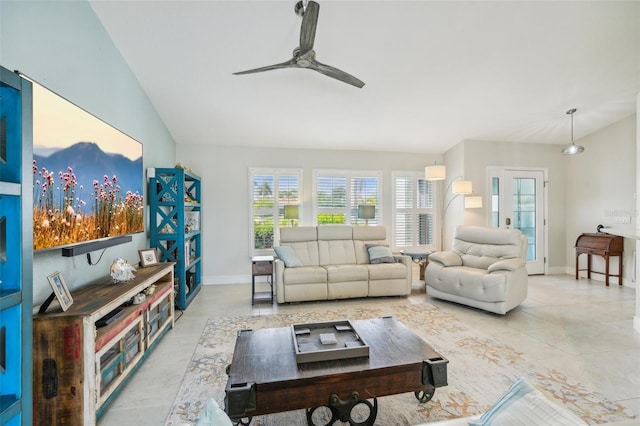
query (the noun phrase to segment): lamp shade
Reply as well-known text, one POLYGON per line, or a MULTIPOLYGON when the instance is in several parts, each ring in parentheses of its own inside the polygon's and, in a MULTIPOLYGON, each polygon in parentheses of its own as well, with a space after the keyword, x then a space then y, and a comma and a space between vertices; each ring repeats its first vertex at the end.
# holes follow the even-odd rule
POLYGON ((452 193, 458 195, 470 195, 472 192, 472 182, 470 181, 460 180, 461 181, 456 181, 452 182, 452 193))
POLYGON ((284 218, 287 219, 298 219, 299 217, 299 205, 285 205, 284 208, 284 218))
POLYGON ((481 196, 466 196, 464 199, 464 204, 465 208, 482 208, 483 206, 483 201, 481 196))
POLYGON ((425 180, 431 181, 432 180, 446 180, 446 166, 442 165, 435 165, 433 166, 429 166, 425 167, 425 180))
POLYGON ((367 220, 376 218, 375 217, 375 205, 358 205, 358 211, 357 215, 359 219, 365 219, 367 220))
POLYGON ((578 109, 573 108, 566 111, 566 114, 570 115, 571 119, 571 143, 563 147, 561 151, 562 155, 574 155, 582 153, 584 151, 584 147, 580 145, 575 145, 574 141, 573 124, 573 115, 578 109))
POLYGON ((584 147, 580 145, 575 145, 572 141, 572 143, 565 146, 561 151, 562 154, 567 155, 573 155, 581 153, 584 151, 584 147))

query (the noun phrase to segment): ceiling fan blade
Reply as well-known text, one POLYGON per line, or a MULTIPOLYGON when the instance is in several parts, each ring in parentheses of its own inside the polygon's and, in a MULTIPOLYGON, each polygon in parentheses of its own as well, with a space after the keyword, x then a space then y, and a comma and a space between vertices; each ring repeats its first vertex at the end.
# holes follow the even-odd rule
POLYGON ((319 62, 314 60, 309 68, 328 76, 341 81, 359 88, 361 88, 366 84, 354 76, 336 68, 319 62))
POLYGON ((298 66, 294 58, 282 63, 257 68, 244 71, 238 72, 233 73, 233 75, 240 75, 260 72, 277 69, 286 68, 292 67, 297 68, 298 66))
POLYGON ((303 15, 302 19, 299 48, 300 50, 300 54, 303 55, 313 49, 316 31, 319 12, 319 4, 314 1, 309 1, 303 15))

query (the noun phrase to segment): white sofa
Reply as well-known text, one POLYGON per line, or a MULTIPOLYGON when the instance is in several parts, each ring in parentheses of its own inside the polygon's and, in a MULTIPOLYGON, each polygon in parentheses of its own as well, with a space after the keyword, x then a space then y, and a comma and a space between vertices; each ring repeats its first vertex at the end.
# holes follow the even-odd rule
POLYGON ((297 267, 287 267, 282 259, 275 259, 274 281, 276 296, 278 303, 380 296, 399 296, 411 294, 412 274, 411 259, 407 256, 394 255, 394 263, 370 264, 369 246, 387 246, 385 226, 375 226, 321 225, 316 227, 303 227, 281 228, 278 246, 291 248, 299 261, 297 267))
POLYGON ((452 250, 433 253, 429 257, 429 262, 425 273, 426 289, 430 296, 470 306, 503 315, 520 304, 527 297, 528 277, 526 262, 527 239, 518 229, 502 229, 471 226, 458 226, 455 232, 452 250))

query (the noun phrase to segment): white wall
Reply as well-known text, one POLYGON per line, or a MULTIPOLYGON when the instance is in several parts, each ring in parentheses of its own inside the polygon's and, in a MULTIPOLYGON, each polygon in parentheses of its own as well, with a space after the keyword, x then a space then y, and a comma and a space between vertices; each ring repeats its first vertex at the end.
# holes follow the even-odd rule
MULTIPOLYGON (((640 165, 640 131, 638 131, 638 124, 640 121, 640 92, 636 98, 636 154, 635 158, 636 164, 636 191, 640 186, 640 167, 637 166, 640 165)), ((640 295, 639 286, 636 286, 636 306, 633 324, 636 331, 640 333, 640 295)), ((640 270, 640 256, 636 256, 635 265, 635 269, 636 275, 640 270)), ((637 237, 635 243, 636 254, 640 249, 640 238, 637 237)), ((640 199, 638 197, 636 192, 636 211, 640 211, 640 199)), ((636 225, 636 234, 640 233, 640 226, 636 225)))
MULTIPOLYGON (((309 207, 312 194, 312 169, 352 169, 379 170, 383 172, 383 222, 391 230, 391 171, 423 171, 426 164, 442 163, 442 157, 435 155, 404 153, 282 149, 260 149, 241 147, 224 147, 178 144, 177 149, 177 160, 194 170, 202 179, 202 200, 203 270, 203 284, 250 282, 250 234, 248 168, 255 167, 303 168, 304 201, 309 207)), ((302 225, 313 225, 311 207, 303 210, 302 225)))
MULTIPOLYGON (((18 70, 143 143, 144 147, 144 167, 171 166, 175 163, 175 144, 161 120, 126 63, 111 41, 88 3, 83 1, 13 1, 1 0, 0 5, 0 65, 11 70, 18 70)), ((107 249, 101 262, 96 266, 89 266, 84 255, 73 258, 62 258, 60 250, 34 254, 34 305, 41 303, 51 291, 46 276, 59 270, 72 290, 99 276, 107 275, 112 260, 116 257, 125 257, 134 263, 138 261, 137 249, 148 247, 147 235, 137 234, 131 243, 107 249)), ((92 254, 94 263, 99 256, 98 252, 92 254)))
MULTIPOLYGON (((503 142, 465 141, 448 152, 445 158, 421 154, 317 150, 267 149, 189 145, 177 144, 177 160, 194 169, 203 179, 203 256, 206 260, 203 266, 204 284, 245 282, 250 279, 248 171, 250 167, 303 168, 304 196, 307 203, 312 195, 312 169, 320 168, 383 170, 384 174, 383 200, 385 225, 390 229, 391 181, 391 170, 409 170, 422 171, 426 164, 447 164, 449 178, 462 175, 474 183, 474 194, 481 195, 486 205, 488 201, 486 192, 487 166, 540 167, 548 170, 548 265, 551 271, 572 273, 575 237, 583 232, 590 232, 601 219, 599 213, 602 209, 589 208, 575 212, 574 208, 583 197, 598 206, 598 199, 608 200, 612 191, 622 201, 635 192, 635 184, 631 178, 632 187, 618 183, 604 164, 616 164, 614 175, 635 176, 635 163, 628 158, 635 159, 635 155, 619 155, 613 147, 620 143, 622 152, 629 152, 635 143, 635 117, 630 117, 580 141, 587 149, 581 156, 569 157, 560 154, 561 145, 524 144, 503 142), (604 181, 602 193, 577 193, 568 182, 575 182, 585 172, 598 181, 604 181), (603 160, 602 164, 592 164, 592 157, 603 160)), ((457 224, 487 225, 486 209, 465 211, 460 196, 449 207, 446 225, 448 234, 457 224)), ((312 212, 308 208, 303 211, 303 224, 313 224, 312 212)), ((634 249, 629 249, 626 255, 631 256, 634 249)), ((625 274, 631 276, 626 267, 625 274)))
POLYGON ((483 199, 483 209, 465 210, 464 217, 464 224, 486 226, 489 222, 488 217, 490 197, 487 191, 487 168, 492 166, 501 167, 519 167, 544 168, 548 170, 548 235, 549 241, 548 266, 552 271, 555 267, 563 270, 566 264, 565 249, 565 168, 567 158, 560 154, 561 145, 546 145, 542 144, 476 141, 464 141, 465 157, 464 173, 466 179, 472 180, 474 184, 474 195, 480 195, 483 199))
MULTIPOLYGON (((466 210, 460 205, 452 205, 447 213, 445 235, 452 233, 456 225, 463 224, 484 226, 488 224, 487 166, 503 166, 543 168, 548 171, 547 200, 547 226, 548 246, 547 267, 552 272, 574 273, 575 263, 574 243, 582 232, 595 232, 598 224, 623 228, 636 229, 638 219, 635 208, 636 138, 636 116, 631 116, 575 142, 585 147, 585 152, 576 156, 565 156, 559 153, 562 145, 549 145, 466 140, 446 153, 446 164, 463 162, 462 170, 454 168, 451 175, 462 174, 474 183, 474 195, 482 195, 484 207, 478 210, 466 210), (614 224, 614 217, 625 215, 632 216, 632 223, 628 225, 614 224)), ((625 283, 633 286, 635 254, 635 241, 625 239, 625 252, 623 260, 625 283)), ((604 267, 601 258, 594 257, 594 270, 603 271, 604 267)), ((617 268, 617 259, 612 259, 611 268, 617 268)), ((598 275, 591 275, 595 279, 604 279, 598 275)))
MULTIPOLYGON (((565 245, 567 273, 574 274, 575 262, 575 254, 574 245, 577 238, 582 232, 595 232, 598 224, 614 228, 635 230, 638 226, 638 217, 636 207, 636 117, 633 115, 575 142, 584 146, 585 150, 581 155, 565 157, 566 191, 565 216, 566 230, 566 241, 565 245), (631 216, 631 225, 615 224, 615 217, 631 216)), ((624 243, 623 269, 624 283, 632 286, 635 269, 635 241, 625 238, 624 243)), ((604 264, 601 257, 593 256, 593 270, 604 271, 604 264)), ((617 258, 612 258, 610 264, 613 271, 617 271, 617 258)), ((586 256, 580 256, 580 268, 586 268, 586 256)), ((604 280, 602 275, 591 275, 595 279, 604 280)))

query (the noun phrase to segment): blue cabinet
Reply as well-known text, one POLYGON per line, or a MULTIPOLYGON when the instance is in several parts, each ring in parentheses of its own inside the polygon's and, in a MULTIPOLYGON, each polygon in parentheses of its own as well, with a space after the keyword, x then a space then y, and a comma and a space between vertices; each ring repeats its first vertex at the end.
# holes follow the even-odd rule
POLYGON ((175 262, 174 276, 176 291, 175 303, 179 309, 184 310, 201 289, 201 220, 200 216, 201 208, 201 182, 200 177, 183 168, 155 168, 153 174, 149 176, 149 183, 148 194, 150 209, 150 245, 158 250, 159 262, 168 261, 175 262))
POLYGON ((32 376, 32 218, 32 112, 31 83, 6 69, 0 66, 0 425, 32 425, 32 396, 31 392, 32 376))

